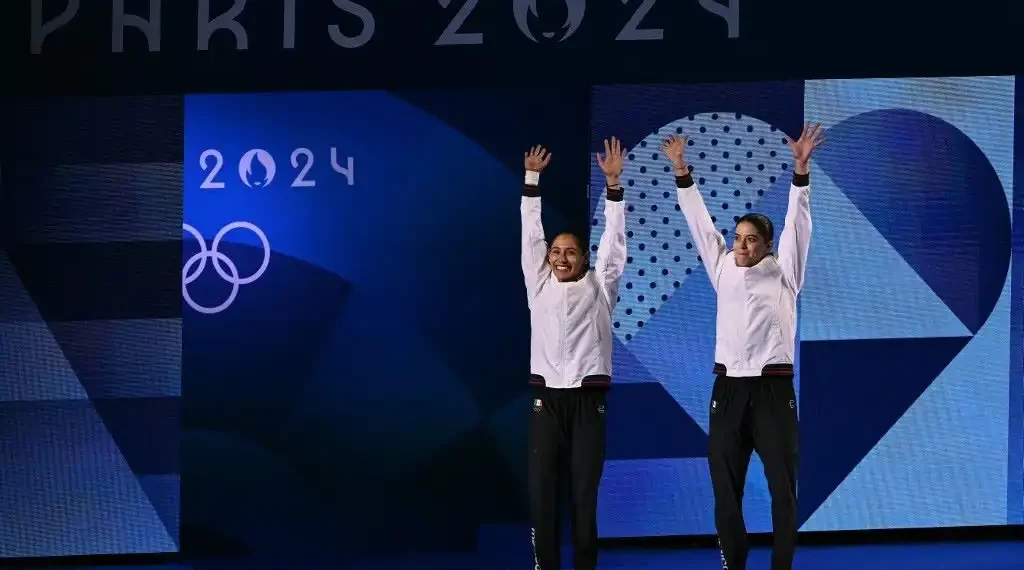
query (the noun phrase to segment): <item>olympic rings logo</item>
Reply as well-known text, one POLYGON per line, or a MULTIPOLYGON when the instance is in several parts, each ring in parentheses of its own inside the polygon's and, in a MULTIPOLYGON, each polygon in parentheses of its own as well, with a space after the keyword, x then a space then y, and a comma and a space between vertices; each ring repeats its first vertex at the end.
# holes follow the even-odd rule
POLYGON ((193 236, 200 246, 199 252, 190 257, 183 267, 182 278, 182 295, 186 303, 196 311, 205 314, 214 314, 224 311, 233 303, 242 285, 250 284, 261 277, 269 265, 271 250, 267 237, 261 229, 249 222, 240 221, 227 224, 216 234, 208 248, 202 235, 191 225, 183 224, 183 230, 193 236), (262 244, 264 256, 261 266, 250 276, 240 278, 237 266, 226 255, 219 251, 219 246, 226 233, 236 229, 246 229, 254 233, 262 244), (198 304, 191 297, 188 290, 188 285, 195 281, 204 271, 208 260, 221 278, 233 287, 226 300, 219 305, 209 307, 198 304))

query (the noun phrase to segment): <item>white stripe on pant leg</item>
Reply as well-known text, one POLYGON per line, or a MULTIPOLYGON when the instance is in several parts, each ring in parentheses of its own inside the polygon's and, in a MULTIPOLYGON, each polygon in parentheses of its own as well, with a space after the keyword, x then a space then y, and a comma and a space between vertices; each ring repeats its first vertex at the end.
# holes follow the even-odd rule
POLYGON ((717 540, 718 547, 720 551, 721 561, 723 570, 728 570, 728 566, 721 543, 720 536, 717 540))
POLYGON ((539 559, 537 554, 536 545, 535 528, 531 527, 531 543, 533 551, 534 561, 534 570, 541 570, 541 567, 539 563, 539 559))

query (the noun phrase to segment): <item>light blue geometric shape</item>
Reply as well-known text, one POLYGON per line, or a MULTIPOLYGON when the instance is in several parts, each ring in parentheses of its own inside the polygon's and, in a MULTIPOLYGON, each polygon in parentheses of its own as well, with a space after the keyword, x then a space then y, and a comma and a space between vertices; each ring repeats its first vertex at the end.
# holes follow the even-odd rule
POLYGON ((771 515, 771 500, 763 463, 758 454, 754 451, 749 464, 744 489, 743 510, 744 518, 748 532, 753 533, 762 533, 771 532, 772 528, 771 515))
POLYGON ((709 405, 714 378, 712 370, 714 362, 716 321, 716 296, 703 267, 697 267, 676 292, 627 346, 633 354, 697 424, 707 432, 709 405))
MULTIPOLYGON (((708 426, 708 407, 714 379, 712 368, 715 360, 717 297, 702 264, 697 264, 677 290, 672 282, 668 284, 675 292, 655 313, 626 345, 635 358, 659 381, 687 413, 707 432, 708 426)), ((776 220, 777 234, 783 230, 791 178, 777 177, 758 205, 760 212, 776 220)), ((732 220, 727 224, 718 224, 723 228, 732 226, 732 220)))
POLYGON ((177 546, 91 403, 76 401, 0 403, 0 478, 0 510, 4 515, 4 523, 0 527, 0 557, 30 557, 74 555, 156 553, 177 551, 177 546))
POLYGON ((0 322, 10 323, 25 322, 44 323, 35 304, 22 283, 13 265, 5 252, 0 251, 0 322))
POLYGON ((618 384, 641 383, 650 382, 656 378, 636 357, 622 341, 615 337, 613 340, 613 346, 612 361, 614 381, 618 384))
POLYGON ((965 337, 971 334, 967 328, 823 171, 812 165, 812 213, 814 226, 805 287, 801 295, 800 336, 805 341, 894 338, 965 337))
POLYGON ((0 322, 0 402, 7 402, 51 400, 86 400, 88 396, 47 325, 42 322, 0 322))
MULTIPOLYGON (((605 474, 599 491, 598 514, 599 536, 606 538, 654 536, 716 534, 714 514, 714 500, 707 460, 703 458, 666 458, 641 460, 617 460, 605 462, 605 474)), ((754 454, 750 463, 744 497, 744 517, 748 532, 766 532, 771 530, 770 502, 761 462, 754 454)))
POLYGON ((180 476, 176 473, 166 475, 146 475, 138 476, 139 483, 149 498, 151 503, 163 521, 169 535, 174 539, 176 544, 180 542, 180 476))
MULTIPOLYGON (((689 137, 686 157, 707 207, 718 229, 725 232, 730 243, 736 217, 759 209, 774 189, 787 194, 791 175, 791 153, 782 140, 784 134, 775 127, 751 116, 739 116, 735 112, 699 113, 691 118, 682 118, 661 127, 629 150, 621 177, 627 189, 627 252, 632 261, 626 267, 619 290, 620 299, 612 318, 621 324, 613 332, 628 345, 629 337, 639 335, 642 326, 675 294, 674 282, 685 284, 701 266, 684 215, 677 208, 678 200, 674 173, 659 148, 662 141, 678 131, 689 137)), ((595 246, 604 228, 603 210, 600 199, 593 217, 592 241, 595 246)), ((592 187, 602 183, 594 168, 592 172, 592 187)), ((781 227, 781 220, 776 220, 776 226, 781 227)))
POLYGON ((1008 394, 1010 285, 1008 281, 993 312, 981 330, 808 520, 801 530, 818 531, 867 529, 1000 525, 1006 524, 1008 394))
POLYGON ((91 398, 124 398, 173 397, 181 395, 182 323, 180 318, 172 319, 132 319, 56 322, 49 325, 63 345, 68 358, 74 363, 80 379, 88 389, 91 398))
POLYGON ((842 121, 859 114, 880 109, 911 109, 937 117, 953 125, 974 141, 990 161, 998 176, 1006 193, 1008 203, 1012 203, 1013 175, 1013 137, 1015 76, 983 76, 978 77, 901 78, 813 80, 805 82, 805 115, 810 121, 819 122, 827 129, 842 121))

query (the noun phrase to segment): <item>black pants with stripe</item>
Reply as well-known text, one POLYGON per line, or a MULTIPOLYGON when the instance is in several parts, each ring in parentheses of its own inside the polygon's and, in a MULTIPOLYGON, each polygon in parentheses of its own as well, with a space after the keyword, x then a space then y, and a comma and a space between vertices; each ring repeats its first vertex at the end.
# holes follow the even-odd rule
POLYGON ((742 511, 744 485, 752 451, 756 450, 763 464, 772 503, 773 540, 772 570, 791 570, 797 539, 797 514, 796 489, 798 458, 798 428, 796 399, 792 376, 764 376, 752 378, 735 378, 719 375, 715 381, 710 409, 709 450, 709 465, 715 499, 715 517, 724 568, 728 570, 745 570, 749 547, 742 511))
POLYGON ((528 482, 532 523, 531 538, 534 547, 534 570, 558 570, 560 563, 559 513, 558 490, 567 473, 571 499, 575 570, 595 570, 597 561, 597 508, 598 490, 604 467, 606 426, 605 421, 606 388, 555 389, 537 386, 533 388, 529 432, 528 482))

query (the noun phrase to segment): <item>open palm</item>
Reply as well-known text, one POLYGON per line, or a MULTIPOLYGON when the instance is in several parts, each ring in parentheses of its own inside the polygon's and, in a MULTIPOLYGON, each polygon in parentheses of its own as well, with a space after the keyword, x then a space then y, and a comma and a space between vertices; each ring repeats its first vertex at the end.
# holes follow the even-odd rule
POLYGON ((813 126, 806 122, 802 130, 800 137, 795 141, 788 137, 786 142, 793 154, 795 162, 799 164, 807 164, 811 155, 825 141, 824 132, 820 130, 820 123, 813 126))
POLYGON ((688 137, 673 134, 671 137, 663 141, 660 148, 662 152, 672 163, 676 169, 682 168, 684 164, 684 155, 688 137))
POLYGON ((599 167, 606 176, 611 179, 617 179, 623 170, 625 154, 625 150, 622 146, 620 141, 616 137, 612 137, 610 141, 606 139, 604 143, 605 154, 603 158, 600 153, 596 153, 596 157, 599 167))
POLYGON ((524 166, 527 171, 541 172, 547 167, 551 160, 552 155, 543 146, 537 145, 530 149, 530 151, 524 154, 524 166))

